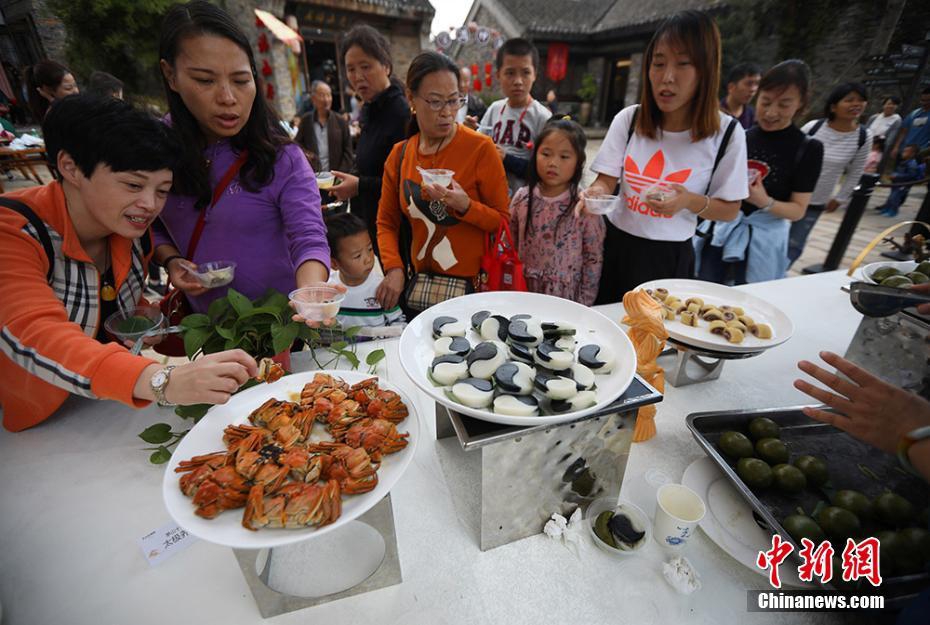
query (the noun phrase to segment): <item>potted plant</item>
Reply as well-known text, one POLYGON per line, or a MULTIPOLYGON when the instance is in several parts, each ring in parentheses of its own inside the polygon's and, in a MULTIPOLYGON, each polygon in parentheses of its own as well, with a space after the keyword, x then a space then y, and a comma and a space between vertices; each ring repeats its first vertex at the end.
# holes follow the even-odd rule
POLYGON ((598 89, 594 74, 587 73, 582 76, 581 86, 576 93, 581 101, 579 113, 579 120, 581 125, 585 126, 589 124, 592 108, 592 103, 597 94, 598 89))

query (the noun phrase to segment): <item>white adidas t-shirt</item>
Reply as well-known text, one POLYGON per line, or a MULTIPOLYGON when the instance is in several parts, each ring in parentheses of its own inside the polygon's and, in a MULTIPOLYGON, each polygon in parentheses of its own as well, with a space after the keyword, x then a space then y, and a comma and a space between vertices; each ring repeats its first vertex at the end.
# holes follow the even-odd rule
POLYGON ((652 240, 685 241, 694 235, 697 219, 695 214, 685 208, 673 216, 659 215, 641 200, 640 194, 657 181, 676 182, 686 187, 689 191, 726 201, 738 201, 748 197, 746 133, 738 123, 731 135, 724 155, 707 189, 716 156, 731 117, 720 112, 720 130, 716 135, 693 143, 689 132, 659 132, 655 141, 635 133, 628 144, 627 140, 635 105, 621 110, 613 120, 602 145, 591 166, 594 172, 621 178, 622 205, 607 217, 616 227, 632 235, 652 240))

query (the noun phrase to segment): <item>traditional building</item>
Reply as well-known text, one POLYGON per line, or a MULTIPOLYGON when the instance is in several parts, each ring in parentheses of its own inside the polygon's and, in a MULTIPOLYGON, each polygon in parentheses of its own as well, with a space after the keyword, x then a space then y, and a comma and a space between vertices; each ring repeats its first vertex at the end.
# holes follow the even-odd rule
MULTIPOLYGON (((590 124, 605 125, 626 105, 638 101, 642 53, 658 24, 668 16, 685 9, 717 10, 724 5, 723 0, 564 0, 556 2, 548 0, 475 0, 465 21, 499 31, 504 38, 523 37, 532 41, 539 51, 541 62, 539 76, 533 90, 534 97, 544 98, 549 89, 554 89, 563 111, 575 113, 581 108, 578 94, 586 75, 590 75, 596 87, 591 103, 590 124), (546 69, 555 70, 554 76, 565 75, 560 81, 552 80, 553 72, 546 69), (557 71, 560 65, 564 66, 564 72, 557 71)), ((454 46, 450 51, 461 65, 486 63, 487 52, 475 46, 454 46)))

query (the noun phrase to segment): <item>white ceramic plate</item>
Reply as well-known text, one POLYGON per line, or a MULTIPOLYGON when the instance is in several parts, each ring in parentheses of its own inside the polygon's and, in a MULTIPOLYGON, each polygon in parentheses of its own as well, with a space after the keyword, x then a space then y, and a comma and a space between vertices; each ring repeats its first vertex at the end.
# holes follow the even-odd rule
POLYGON ((882 267, 890 266, 895 268, 903 274, 909 273, 914 271, 918 264, 916 261, 886 261, 872 263, 865 265, 855 272, 854 276, 860 276, 862 280, 874 284, 878 283, 872 279, 872 274, 878 269, 882 267))
POLYGON ((631 383, 636 370, 636 356, 631 342, 619 325, 599 312, 566 299, 534 293, 489 292, 468 295, 448 300, 430 308, 407 325, 400 339, 399 350, 401 362, 405 372, 417 386, 436 401, 457 412, 490 422, 519 426, 551 425, 571 421, 604 408, 619 397, 631 383), (579 330, 575 338, 580 346, 590 343, 602 344, 613 352, 615 363, 613 372, 596 377, 597 404, 584 410, 555 415, 520 417, 497 414, 488 410, 471 408, 451 400, 444 392, 445 387, 435 386, 428 377, 428 369, 435 356, 433 347, 432 322, 437 317, 447 315, 466 323, 469 329, 466 335, 473 344, 477 343, 476 334, 470 328, 471 315, 483 309, 509 317, 523 313, 532 315, 541 321, 571 323, 579 330))
MULTIPOLYGON (((705 455, 689 465, 683 475, 682 484, 694 490, 705 501, 708 513, 699 525, 711 540, 733 558, 756 573, 768 578, 768 570, 761 569, 755 564, 759 552, 771 549, 771 532, 762 529, 754 520, 752 508, 710 458, 705 455)), ((783 584, 800 587, 811 586, 800 581, 794 561, 788 558, 779 568, 780 578, 783 584)))
POLYGON ((636 289, 647 289, 666 288, 671 295, 679 297, 683 302, 690 297, 698 297, 709 303, 742 307, 745 313, 757 322, 770 324, 773 332, 772 339, 758 339, 747 332, 744 341, 739 344, 731 344, 724 337, 710 333, 708 329, 709 323, 701 319, 699 327, 686 326, 677 320, 666 320, 665 324, 671 338, 687 345, 720 352, 739 353, 752 353, 769 349, 787 341, 793 333, 793 323, 787 315, 775 306, 762 299, 735 288, 705 281, 682 279, 662 279, 641 284, 636 289))
MULTIPOLYGON (((241 524, 243 509, 225 511, 213 519, 205 519, 196 515, 191 500, 181 492, 178 482, 181 475, 173 470, 182 461, 194 456, 223 450, 222 434, 226 425, 246 423, 250 412, 272 397, 284 400, 292 400, 292 393, 299 393, 305 384, 317 373, 328 373, 351 384, 372 377, 358 372, 340 371, 311 371, 289 375, 271 384, 261 384, 233 396, 227 404, 213 407, 181 441, 168 464, 163 481, 163 496, 168 512, 177 523, 189 532, 206 541, 235 548, 254 549, 274 547, 307 540, 334 530, 360 516, 380 501, 400 478, 413 458, 420 432, 415 404, 398 388, 381 379, 378 386, 397 392, 409 410, 409 416, 397 426, 400 432, 409 432, 408 445, 397 453, 385 455, 378 473, 378 486, 370 492, 356 495, 343 495, 341 517, 332 524, 320 528, 247 530, 241 524)), ((314 438, 329 439, 322 427, 317 424, 314 428, 314 438)))

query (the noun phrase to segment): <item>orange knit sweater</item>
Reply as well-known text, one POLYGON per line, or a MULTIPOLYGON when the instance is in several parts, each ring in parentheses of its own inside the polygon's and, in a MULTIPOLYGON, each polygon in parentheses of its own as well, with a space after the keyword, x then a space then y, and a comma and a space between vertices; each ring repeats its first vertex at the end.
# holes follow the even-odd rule
POLYGON ((418 150, 420 134, 412 136, 404 149, 404 142, 394 145, 385 165, 377 221, 382 266, 385 271, 403 267, 399 247, 399 232, 403 216, 411 222, 413 236, 411 255, 415 270, 439 273, 452 276, 474 278, 478 274, 487 232, 496 232, 502 220, 509 220, 509 204, 507 180, 502 161, 489 137, 459 125, 451 142, 434 155, 421 155, 418 150), (447 169, 455 171, 454 180, 461 185, 472 201, 466 214, 458 217, 450 207, 446 212, 430 210, 430 201, 420 196, 421 176, 416 166, 426 169, 447 169), (426 254, 430 239, 436 232, 438 226, 447 227, 445 233, 437 242, 429 259, 426 254), (405 154, 400 169, 401 185, 398 179, 398 163, 402 150, 405 154))

